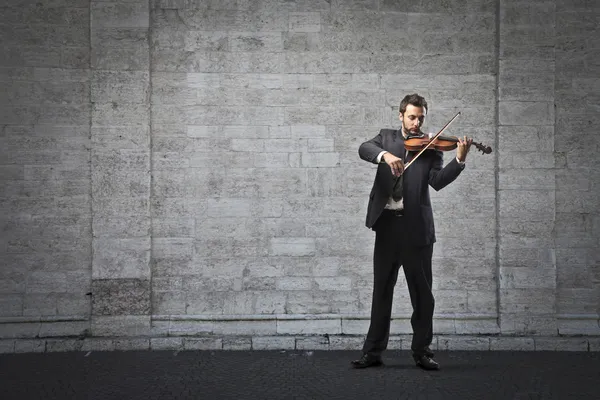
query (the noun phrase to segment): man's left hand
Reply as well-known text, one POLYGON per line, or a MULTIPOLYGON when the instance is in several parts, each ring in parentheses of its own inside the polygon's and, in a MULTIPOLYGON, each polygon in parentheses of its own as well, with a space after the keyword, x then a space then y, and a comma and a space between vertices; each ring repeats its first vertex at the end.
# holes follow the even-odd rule
POLYGON ((467 139, 465 135, 463 139, 459 138, 461 137, 458 138, 457 150, 457 157, 460 162, 464 162, 466 159, 466 157, 472 143, 472 139, 471 138, 467 139))

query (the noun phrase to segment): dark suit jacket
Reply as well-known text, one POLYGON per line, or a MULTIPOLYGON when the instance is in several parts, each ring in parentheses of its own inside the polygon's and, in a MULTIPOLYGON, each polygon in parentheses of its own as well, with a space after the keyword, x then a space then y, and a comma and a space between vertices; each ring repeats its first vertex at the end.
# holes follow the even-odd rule
MULTIPOLYGON (((404 173, 403 190, 404 218, 411 230, 410 236, 413 245, 421 246, 430 244, 436 241, 433 215, 429 192, 429 185, 438 191, 455 180, 464 168, 457 162, 455 157, 443 168, 443 152, 436 150, 426 150, 404 173)), ((382 161, 378 167, 373 187, 371 191, 367 210, 366 227, 376 230, 375 225, 391 195, 395 179, 389 166, 382 161)), ((359 151, 360 158, 373 163, 377 163, 377 157, 380 152, 385 150, 404 160, 405 152, 401 130, 382 129, 378 135, 372 139, 361 144, 359 151)), ((417 153, 415 152, 405 162, 409 161, 417 153)))

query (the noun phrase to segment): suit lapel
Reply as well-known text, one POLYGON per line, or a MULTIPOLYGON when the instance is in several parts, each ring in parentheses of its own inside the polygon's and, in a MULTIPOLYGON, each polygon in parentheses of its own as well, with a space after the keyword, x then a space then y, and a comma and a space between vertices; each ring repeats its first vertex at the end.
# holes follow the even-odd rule
POLYGON ((402 135, 401 130, 398 130, 394 132, 393 131, 392 136, 391 145, 389 151, 393 154, 400 158, 404 161, 405 158, 404 139, 402 135))

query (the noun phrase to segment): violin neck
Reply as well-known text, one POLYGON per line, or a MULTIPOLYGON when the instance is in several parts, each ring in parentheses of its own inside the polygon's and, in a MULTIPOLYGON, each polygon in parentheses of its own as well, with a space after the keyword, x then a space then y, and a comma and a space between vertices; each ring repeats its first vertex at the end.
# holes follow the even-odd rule
POLYGON ((442 140, 454 142, 458 142, 458 138, 454 137, 450 137, 441 135, 439 136, 438 136, 437 140, 442 140))

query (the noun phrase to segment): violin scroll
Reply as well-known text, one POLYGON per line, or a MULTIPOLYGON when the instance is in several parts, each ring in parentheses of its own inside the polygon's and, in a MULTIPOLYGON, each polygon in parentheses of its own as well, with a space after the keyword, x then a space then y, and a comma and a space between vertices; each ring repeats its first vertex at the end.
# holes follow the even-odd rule
POLYGON ((477 142, 472 142, 472 146, 473 145, 484 154, 489 154, 492 152, 492 148, 489 146, 487 146, 477 142))

